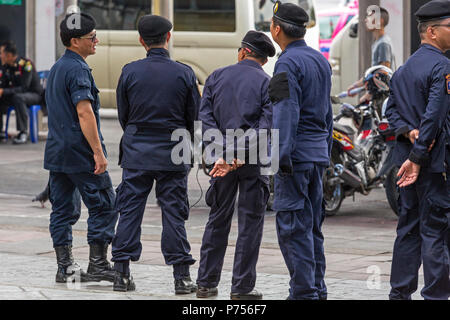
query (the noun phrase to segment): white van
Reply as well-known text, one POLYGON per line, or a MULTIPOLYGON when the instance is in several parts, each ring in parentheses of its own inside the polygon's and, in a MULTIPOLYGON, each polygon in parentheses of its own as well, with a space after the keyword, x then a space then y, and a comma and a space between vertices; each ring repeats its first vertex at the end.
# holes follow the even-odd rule
MULTIPOLYGON (((342 92, 347 90, 351 85, 361 78, 359 71, 359 41, 357 33, 358 23, 358 16, 355 16, 341 31, 333 40, 330 49, 329 61, 333 69, 332 82, 332 88, 331 95, 337 95, 342 92)), ((348 98, 344 101, 355 104, 357 102, 357 98, 348 98)))
MULTIPOLYGON (((215 69, 237 63, 237 51, 245 34, 250 30, 256 30, 265 32, 270 36, 270 25, 274 0, 166 0, 173 1, 174 30, 172 59, 191 65, 201 85, 205 83, 206 79, 215 69)), ((122 68, 127 63, 145 57, 145 52, 138 40, 137 23, 140 17, 151 12, 151 0, 79 0, 78 4, 82 11, 89 13, 94 16, 97 22, 97 35, 100 41, 97 47, 97 54, 88 58, 88 62, 92 69, 101 97, 102 107, 116 108, 115 90, 122 68)), ((310 24, 305 39, 308 45, 318 50, 319 46, 319 31, 316 25, 315 9, 313 0, 284 0, 283 3, 292 2, 300 5, 307 11, 311 18, 310 24)), ((264 68, 271 76, 277 58, 280 52, 280 47, 276 46, 278 54, 267 63, 264 68)))

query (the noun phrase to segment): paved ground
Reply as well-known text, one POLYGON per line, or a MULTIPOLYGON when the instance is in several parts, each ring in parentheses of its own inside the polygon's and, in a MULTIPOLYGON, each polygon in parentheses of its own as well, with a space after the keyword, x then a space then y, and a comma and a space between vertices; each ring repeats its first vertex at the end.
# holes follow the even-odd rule
MULTIPOLYGON (((177 296, 173 295, 172 269, 165 265, 160 250, 161 218, 153 193, 148 201, 142 229, 143 251, 141 260, 131 265, 138 289, 132 293, 114 293, 110 284, 106 282, 69 285, 54 283, 56 264, 48 229, 50 209, 31 202, 31 198, 45 187, 48 174, 42 167, 45 141, 34 145, 16 146, 9 143, 0 145, 0 299, 195 299, 195 295, 177 296)), ((396 218, 390 209, 384 195, 384 190, 375 190, 369 197, 358 196, 354 199, 346 199, 338 216, 327 218, 324 225, 325 245, 327 264, 326 280, 331 300, 386 300, 389 292, 389 278, 393 243, 395 238, 396 218)), ((275 227, 275 216, 273 212, 267 212, 262 246, 257 268, 258 276, 256 288, 264 293, 264 299, 285 299, 288 294, 288 277, 286 268, 278 246, 275 227)), ((189 176, 189 197, 191 205, 200 200, 192 210, 186 226, 194 258, 198 260, 202 234, 208 214, 199 184, 205 192, 208 186, 208 178, 200 171, 198 183, 196 177, 196 169, 189 176)), ((109 171, 115 186, 120 183, 121 169, 117 166, 118 144, 121 132, 116 119, 102 119, 102 130, 109 155, 110 166, 109 171)), ((234 246, 237 234, 237 219, 233 224, 217 299, 229 299, 234 246)), ((74 256, 83 267, 87 269, 88 249, 86 241, 86 227, 87 211, 83 208, 82 217, 74 228, 74 256)), ((198 262, 192 268, 191 275, 195 280, 198 262)), ((421 299, 420 294, 416 293, 413 299, 421 299)), ((419 287, 423 281, 421 275, 419 287)))

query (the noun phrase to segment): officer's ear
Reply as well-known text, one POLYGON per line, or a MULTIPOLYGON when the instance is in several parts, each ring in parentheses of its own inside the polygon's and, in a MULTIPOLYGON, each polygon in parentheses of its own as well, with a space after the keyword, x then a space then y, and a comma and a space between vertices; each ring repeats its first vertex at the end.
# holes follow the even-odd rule
POLYGON ((167 38, 166 43, 168 44, 171 38, 171 33, 170 30, 167 34, 167 38))
POLYGON ((140 45, 141 44, 146 50, 147 51, 148 51, 148 47, 145 42, 143 38, 142 37, 141 35, 139 38, 140 45))

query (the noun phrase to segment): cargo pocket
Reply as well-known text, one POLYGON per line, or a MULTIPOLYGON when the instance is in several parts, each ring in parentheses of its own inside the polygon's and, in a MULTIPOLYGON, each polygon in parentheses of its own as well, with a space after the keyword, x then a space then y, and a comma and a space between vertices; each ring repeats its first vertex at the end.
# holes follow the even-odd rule
POLYGON ((442 228, 450 228, 450 204, 447 199, 437 198, 430 198, 426 198, 429 211, 427 215, 426 223, 425 223, 427 227, 433 230, 439 230, 442 228))
POLYGON ((217 179, 212 179, 210 182, 210 186, 207 191, 205 195, 205 200, 206 204, 210 207, 217 204, 217 199, 216 195, 215 184, 217 183, 217 179))

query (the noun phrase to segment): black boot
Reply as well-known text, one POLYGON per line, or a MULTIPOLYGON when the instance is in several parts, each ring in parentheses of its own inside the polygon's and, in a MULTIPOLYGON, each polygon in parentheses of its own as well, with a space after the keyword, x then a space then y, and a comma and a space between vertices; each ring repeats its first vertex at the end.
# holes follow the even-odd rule
POLYGON ((188 276, 181 279, 177 279, 174 281, 175 287, 175 294, 189 294, 197 291, 197 285, 191 280, 190 276, 188 276))
POLYGON ((115 275, 113 287, 113 290, 122 292, 133 291, 135 290, 135 284, 133 280, 133 278, 130 273, 126 274, 118 271, 115 271, 115 275))
POLYGON ((111 266, 107 259, 108 243, 103 244, 95 243, 90 244, 89 265, 87 270, 87 274, 91 281, 96 281, 98 282, 103 280, 107 281, 114 282, 115 275, 115 271, 111 266))
POLYGON ((68 281, 75 282, 77 281, 84 282, 88 281, 86 274, 76 262, 75 264, 72 254, 72 245, 66 246, 60 246, 54 248, 56 253, 58 268, 55 281, 58 283, 65 283, 68 281))

